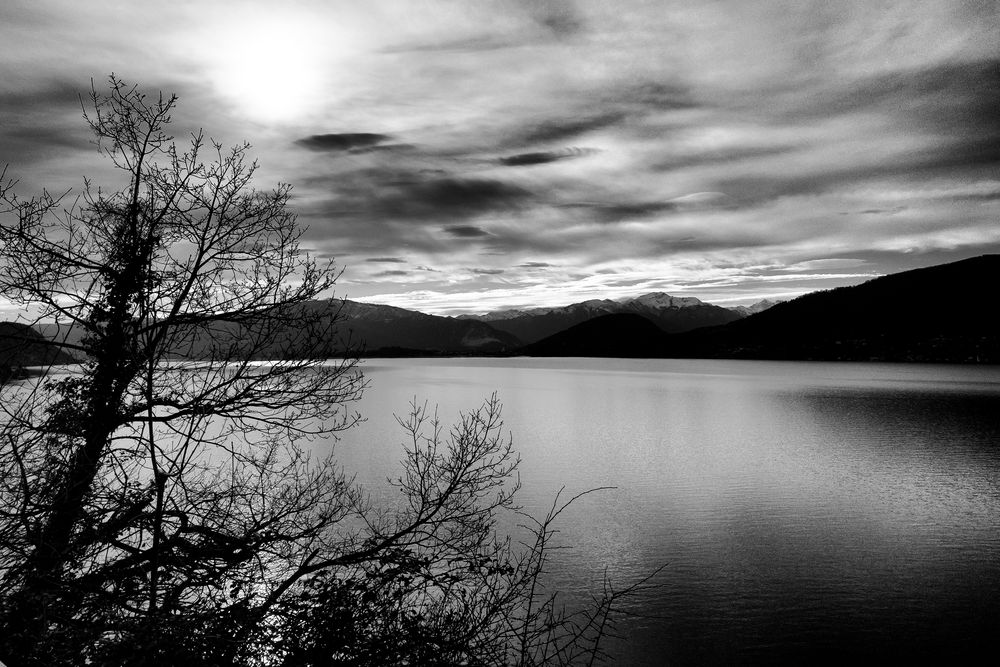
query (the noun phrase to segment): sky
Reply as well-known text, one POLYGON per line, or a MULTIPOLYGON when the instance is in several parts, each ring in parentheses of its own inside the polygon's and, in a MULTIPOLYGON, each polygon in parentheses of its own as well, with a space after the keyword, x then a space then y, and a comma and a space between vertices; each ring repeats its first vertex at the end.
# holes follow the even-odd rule
POLYGON ((5 0, 0 5, 0 157, 23 194, 81 187, 83 177, 109 178, 82 119, 79 97, 112 73, 151 92, 177 93, 176 137, 198 129, 229 145, 249 140, 261 165, 255 186, 294 185, 292 205, 307 230, 304 246, 344 267, 336 295, 440 314, 476 313, 524 306, 557 306, 593 298, 624 298, 662 291, 728 306, 857 283, 888 273, 1000 251, 1000 4, 993 0, 550 0, 139 1, 5 0))

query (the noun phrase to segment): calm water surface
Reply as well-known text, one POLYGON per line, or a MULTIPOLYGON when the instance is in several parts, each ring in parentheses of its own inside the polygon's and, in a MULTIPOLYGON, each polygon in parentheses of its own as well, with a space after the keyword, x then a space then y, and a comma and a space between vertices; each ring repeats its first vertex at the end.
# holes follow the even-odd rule
POLYGON ((345 436, 336 449, 345 466, 375 486, 396 469, 403 433, 388 415, 405 413, 411 398, 437 405, 445 423, 497 390, 504 407, 504 418, 522 458, 523 504, 542 514, 562 485, 571 493, 598 486, 618 487, 582 498, 565 516, 560 537, 574 548, 561 553, 552 583, 574 595, 598 584, 606 567, 615 581, 629 582, 667 562, 654 590, 633 601, 619 631, 625 636, 608 644, 620 665, 778 664, 796 662, 909 663, 916 658, 955 663, 977 648, 994 647, 1000 624, 1000 367, 733 361, 572 359, 456 359, 452 360, 371 360, 364 366, 372 384, 359 408, 370 420, 345 436))

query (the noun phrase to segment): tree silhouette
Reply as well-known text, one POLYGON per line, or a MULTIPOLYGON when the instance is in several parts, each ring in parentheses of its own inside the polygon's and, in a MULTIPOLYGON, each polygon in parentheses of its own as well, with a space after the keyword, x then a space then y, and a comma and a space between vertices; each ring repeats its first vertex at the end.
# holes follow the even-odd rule
POLYGON ((328 298, 339 273, 300 250, 301 230, 288 207, 290 186, 260 192, 250 186, 256 169, 247 144, 228 149, 196 132, 182 151, 167 132, 176 97, 149 97, 112 75, 106 94, 93 88, 84 112, 99 151, 123 177, 123 188, 106 192, 86 181, 82 196, 17 197, 14 182, 0 177, 0 292, 56 332, 47 343, 77 356, 79 367, 0 387, 0 659, 11 665, 155 664, 270 664, 301 665, 422 663, 511 664, 568 663, 596 656, 613 604, 629 591, 604 590, 592 608, 566 615, 540 587, 559 504, 542 520, 530 519, 522 542, 496 533, 498 514, 515 511, 517 457, 505 437, 495 396, 448 432, 417 404, 401 424, 409 435, 396 507, 375 507, 330 458, 315 461, 307 452, 310 439, 334 437, 358 419, 349 409, 365 382, 337 332, 338 302, 328 298))

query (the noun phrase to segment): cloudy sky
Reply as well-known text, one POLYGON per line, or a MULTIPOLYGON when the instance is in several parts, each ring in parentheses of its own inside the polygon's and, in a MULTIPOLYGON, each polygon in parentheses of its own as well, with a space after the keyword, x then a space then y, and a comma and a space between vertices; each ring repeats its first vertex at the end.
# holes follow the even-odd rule
POLYGON ((175 134, 199 128, 227 144, 249 139, 262 166, 258 186, 290 181, 310 248, 346 266, 338 295, 446 314, 631 296, 657 290, 729 305, 861 282, 870 276, 1000 251, 1000 8, 996 0, 481 0, 387 0, 294 2, 6 0, 0 6, 0 159, 25 193, 79 187, 83 175, 105 175, 82 121, 78 96, 112 72, 147 89, 178 93, 175 134))

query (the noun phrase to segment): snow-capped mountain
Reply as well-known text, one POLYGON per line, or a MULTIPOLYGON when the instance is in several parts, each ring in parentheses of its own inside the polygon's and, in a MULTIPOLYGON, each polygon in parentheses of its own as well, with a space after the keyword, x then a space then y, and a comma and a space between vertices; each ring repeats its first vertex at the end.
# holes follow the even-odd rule
POLYGON ((764 299, 749 306, 734 306, 729 309, 744 317, 761 312, 768 309, 782 302, 775 300, 764 299))
POLYGON ((661 292, 655 292, 616 301, 608 299, 595 299, 559 307, 541 307, 526 309, 497 311, 481 315, 462 315, 460 319, 472 319, 487 322, 496 329, 513 334, 526 343, 532 343, 575 325, 603 315, 629 313, 641 315, 651 320, 662 330, 672 333, 685 331, 701 327, 722 324, 739 319, 741 315, 728 309, 705 303, 694 297, 677 297, 661 292))
POLYGON ((514 309, 494 311, 481 315, 459 315, 458 319, 469 319, 490 322, 508 320, 529 316, 559 315, 583 310, 597 314, 605 314, 620 312, 620 303, 609 299, 594 299, 565 306, 545 306, 522 309, 514 309))
POLYGON ((620 302, 627 307, 637 309, 642 308, 658 310, 663 309, 681 308, 701 306, 706 304, 698 299, 693 297, 675 297, 663 292, 655 292, 646 294, 633 298, 622 299, 620 302))

